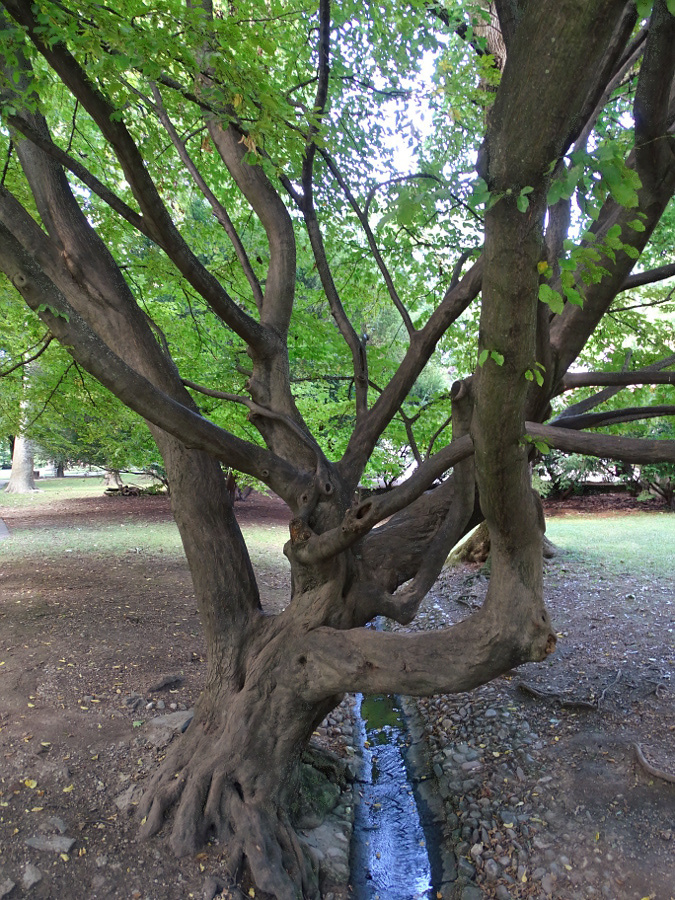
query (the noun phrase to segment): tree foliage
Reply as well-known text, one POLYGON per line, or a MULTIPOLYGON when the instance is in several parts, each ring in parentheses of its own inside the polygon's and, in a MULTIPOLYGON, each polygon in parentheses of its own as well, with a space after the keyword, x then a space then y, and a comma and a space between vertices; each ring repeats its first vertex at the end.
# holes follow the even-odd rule
POLYGON ((621 420, 609 402, 623 385, 674 384, 668 333, 648 315, 650 301, 669 309, 659 283, 673 272, 667 251, 675 177, 672 89, 675 72, 675 20, 670 0, 636 4, 615 0, 441 4, 267 3, 80 3, 77 10, 49 1, 3 0, 0 48, 3 172, 0 194, 0 270, 77 364, 147 422, 163 457, 208 644, 208 676, 194 722, 149 784, 141 807, 142 835, 154 835, 172 812, 171 844, 177 853, 191 852, 213 832, 227 839, 226 875, 234 877, 244 859, 260 890, 281 898, 317 894, 316 867, 298 842, 287 812, 302 749, 315 726, 347 689, 413 693, 464 690, 553 650, 556 640, 543 602, 541 565, 543 520, 528 469, 536 446, 648 464, 674 460, 673 442, 586 431, 621 420), (285 612, 264 616, 251 564, 232 512, 220 464, 258 478, 287 502, 292 514, 287 552, 294 589, 285 612), (451 546, 482 516, 490 531, 493 576, 483 609, 453 628, 425 634, 382 633, 363 627, 380 614, 407 625, 414 617, 451 546), (382 474, 389 483, 414 459, 417 467, 388 493, 359 500, 358 484, 382 474), (557 409, 570 390, 606 387, 557 409), (644 310, 625 309, 630 290, 644 310), (631 329, 634 357, 624 359, 631 329))

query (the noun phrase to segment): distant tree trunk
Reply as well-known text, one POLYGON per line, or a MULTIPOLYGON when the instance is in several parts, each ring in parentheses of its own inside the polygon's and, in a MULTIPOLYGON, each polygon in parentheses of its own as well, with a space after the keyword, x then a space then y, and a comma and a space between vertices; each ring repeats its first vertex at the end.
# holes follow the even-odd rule
POLYGON ((104 482, 104 488, 121 488, 123 484, 119 470, 112 469, 108 469, 105 471, 104 482))
POLYGON ((32 443, 22 435, 16 435, 14 442, 11 475, 5 491, 9 493, 28 493, 36 490, 34 482, 34 460, 32 443))
POLYGON ((60 478, 65 478, 65 465, 62 463, 55 463, 55 477, 60 478))
MULTIPOLYGON (((471 564, 483 564, 488 560, 490 553, 490 536, 487 523, 483 522, 470 536, 451 552, 447 561, 448 565, 471 564)), ((543 558, 550 559, 557 555, 558 549, 544 534, 543 541, 543 558)))

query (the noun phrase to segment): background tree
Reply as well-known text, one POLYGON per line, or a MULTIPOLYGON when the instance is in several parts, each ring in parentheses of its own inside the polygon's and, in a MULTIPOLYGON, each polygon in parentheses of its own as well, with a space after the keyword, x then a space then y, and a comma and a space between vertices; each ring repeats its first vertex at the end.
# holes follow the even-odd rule
MULTIPOLYGON (((285 2, 109 7, 5 0, 1 40, 5 166, 0 198, 0 269, 78 364, 148 422, 172 485, 172 506, 189 562, 207 643, 207 680, 192 724, 148 784, 140 809, 142 835, 153 835, 171 815, 171 845, 176 853, 190 853, 213 833, 224 839, 226 876, 235 877, 244 861, 259 889, 278 898, 317 895, 316 866, 298 841, 287 811, 301 753, 315 727, 346 691, 429 693, 464 690, 553 650, 555 640, 542 595, 543 518, 528 472, 532 443, 639 463, 674 459, 672 441, 643 441, 546 425, 554 396, 602 376, 568 371, 632 277, 652 282, 664 273, 629 274, 653 237, 675 188, 671 98, 675 68, 675 19, 667 3, 563 0, 555 5, 504 0, 495 4, 506 53, 503 74, 473 27, 471 7, 386 4, 292 7, 285 2), (221 463, 259 479, 289 504, 292 595, 283 614, 266 616, 223 478, 221 463), (484 607, 454 628, 416 634, 379 632, 363 627, 379 614, 410 623, 454 542, 484 515, 492 545, 492 579, 484 607), (355 493, 371 459, 395 444, 401 427, 419 450, 416 470, 387 494, 359 501, 355 493), (420 442, 426 389, 446 394, 444 418, 420 442), (421 376, 427 366, 457 370, 449 402, 445 380, 421 376), (421 98, 423 66, 435 68, 430 97, 421 98), (428 137, 414 125, 418 111, 435 127, 428 137), (386 339, 392 320, 385 303, 397 313, 396 343, 386 339), (226 428, 214 400, 232 405, 226 428), (412 165, 403 172, 396 163, 406 146, 412 165)), ((673 372, 602 373, 603 384, 672 382, 673 372)))

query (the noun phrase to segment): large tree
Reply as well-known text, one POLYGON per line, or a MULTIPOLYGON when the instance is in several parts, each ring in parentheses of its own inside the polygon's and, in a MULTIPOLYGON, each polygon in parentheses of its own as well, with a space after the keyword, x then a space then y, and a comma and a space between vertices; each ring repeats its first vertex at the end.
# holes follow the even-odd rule
MULTIPOLYGON (((490 54, 477 5, 317 3, 117 3, 114 8, 84 0, 74 9, 49 1, 3 0, 1 57, 5 163, 0 198, 0 269, 76 361, 149 423, 171 483, 173 509, 190 567, 208 648, 208 677, 192 723, 147 786, 140 810, 142 835, 154 835, 170 818, 171 846, 178 855, 192 852, 212 834, 223 838, 231 877, 244 861, 259 889, 279 898, 317 895, 316 867, 296 837, 287 811, 302 751, 316 725, 347 691, 430 693, 466 690, 555 649, 542 589, 543 515, 530 485, 530 459, 536 444, 639 462, 675 458, 672 441, 641 442, 544 424, 556 394, 600 381, 593 372, 568 373, 621 290, 673 274, 667 259, 649 274, 630 274, 657 229, 675 188, 674 141, 675 20, 665 0, 637 4, 623 0, 499 0, 488 30, 501 25, 500 58, 490 54), (286 554, 292 566, 292 594, 282 614, 266 615, 224 482, 222 464, 254 476, 283 498, 293 511, 286 554), (481 516, 489 523, 493 573, 484 607, 454 628, 413 634, 366 628, 377 615, 409 624, 453 544, 481 516), (356 491, 371 458, 390 442, 393 427, 417 447, 415 472, 387 493, 359 501, 356 491), (439 418, 422 453, 414 437, 427 401, 421 375, 427 366, 450 367, 459 377, 443 400, 452 431, 439 418), (424 135, 406 118, 430 64, 436 67, 425 115, 435 130, 424 135), (209 365, 196 368, 171 322, 189 317, 203 354, 218 348, 209 365), (386 352, 383 296, 399 316, 394 355, 386 352), (217 399, 248 411, 248 420, 226 428, 213 404, 217 399), (420 169, 397 172, 392 149, 408 143, 420 169), (174 302, 150 306, 172 284, 174 302), (477 161, 479 179, 473 199, 467 186, 477 161)), ((643 370, 608 376, 611 384, 673 383, 673 372, 643 370)))

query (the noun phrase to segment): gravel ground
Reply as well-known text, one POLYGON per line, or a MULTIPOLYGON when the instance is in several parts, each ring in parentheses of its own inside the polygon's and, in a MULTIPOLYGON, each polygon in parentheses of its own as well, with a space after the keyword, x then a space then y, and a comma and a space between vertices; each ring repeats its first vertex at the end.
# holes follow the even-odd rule
MULTIPOLYGON (((470 693, 416 701, 435 782, 433 789, 443 799, 441 819, 446 879, 439 896, 466 900, 522 898, 581 900, 588 898, 671 900, 675 895, 675 784, 647 772, 636 760, 635 744, 641 742, 657 769, 670 779, 674 773, 675 702, 670 679, 674 663, 672 639, 660 643, 661 657, 651 638, 668 633, 666 625, 672 623, 673 584, 661 584, 662 597, 652 596, 651 614, 632 622, 631 635, 623 635, 627 646, 641 648, 626 657, 606 650, 617 643, 617 602, 624 597, 635 600, 646 585, 640 577, 622 583, 619 597, 614 582, 607 587, 614 602, 604 624, 589 635, 590 611, 597 612, 597 595, 588 589, 588 573, 578 568, 566 573, 564 561, 548 565, 549 602, 555 621, 564 621, 565 629, 555 660, 524 668, 470 693), (447 859, 454 851, 457 877, 450 879, 447 859), (600 665, 598 657, 613 656, 613 665, 600 665), (646 642, 654 656, 642 656, 646 642)), ((428 628, 456 621, 481 600, 488 583, 479 570, 467 568, 444 573, 429 597, 415 627, 428 628), (462 607, 451 598, 463 597, 462 607)))

